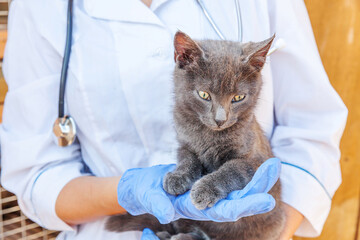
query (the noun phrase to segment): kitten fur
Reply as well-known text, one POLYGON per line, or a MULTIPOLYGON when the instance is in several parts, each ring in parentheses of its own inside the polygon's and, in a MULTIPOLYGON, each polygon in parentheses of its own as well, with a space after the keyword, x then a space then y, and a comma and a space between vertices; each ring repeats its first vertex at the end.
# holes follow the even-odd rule
MULTIPOLYGON (((174 72, 175 98, 175 104, 173 113, 179 146, 177 154, 178 162, 176 169, 163 178, 163 188, 169 193, 175 195, 182 194, 189 190, 192 202, 199 209, 210 207, 233 191, 243 189, 250 180, 259 166, 266 160, 273 156, 269 143, 255 118, 254 111, 262 85, 261 70, 266 62, 266 55, 275 36, 264 41, 255 43, 251 42, 243 44, 237 42, 209 40, 195 41, 180 31, 176 33, 174 41, 176 66, 174 72), (199 90, 208 93, 210 98, 202 99, 199 95, 199 90), (233 98, 237 95, 246 96, 243 100, 234 103, 233 98)), ((134 230, 142 230, 147 227, 153 230, 161 240, 169 239, 194 240, 278 240, 284 225, 284 213, 281 206, 280 199, 281 188, 279 180, 269 192, 275 199, 277 204, 273 210, 267 213, 242 218, 235 222, 224 223, 197 221, 181 219, 165 225, 160 224, 155 217, 148 214, 137 216, 132 216, 128 214, 110 217, 107 223, 107 230, 119 232, 134 230)))

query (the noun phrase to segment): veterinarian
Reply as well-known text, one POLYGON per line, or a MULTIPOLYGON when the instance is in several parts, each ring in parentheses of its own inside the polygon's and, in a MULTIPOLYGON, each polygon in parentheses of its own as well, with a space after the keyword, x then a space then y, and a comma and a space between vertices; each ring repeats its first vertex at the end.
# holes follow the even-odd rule
MULTIPOLYGON (((246 1, 145 0, 141 1, 97 0, 75 0, 73 9, 74 19, 70 62, 67 77, 65 101, 65 113, 73 118, 77 127, 77 138, 71 146, 58 147, 58 140, 53 133, 53 124, 58 115, 59 80, 65 46, 67 6, 67 0, 14 0, 10 7, 8 34, 3 69, 9 90, 4 103, 3 123, 0 128, 2 164, 1 182, 4 187, 17 195, 20 207, 27 216, 45 228, 63 231, 57 239, 141 239, 142 232, 113 233, 106 231, 104 225, 108 216, 129 211, 149 212, 165 222, 175 218, 176 213, 171 203, 162 194, 158 179, 171 169, 170 165, 150 168, 154 165, 175 163, 176 138, 171 122, 172 88, 172 74, 174 63, 173 35, 179 29, 196 39, 222 39, 247 42, 264 40, 274 33, 286 42, 286 47, 272 54, 263 70, 264 84, 257 112, 257 119, 271 143, 274 154, 282 161, 281 180, 283 188, 282 200, 287 212, 287 226, 281 239, 288 239, 293 235, 312 237, 319 235, 329 212, 333 195, 341 182, 339 142, 346 122, 347 109, 329 82, 319 56, 304 3, 300 0, 246 1), (129 206, 120 206, 121 199, 131 199, 129 206), (127 169, 142 168, 132 172, 132 177, 127 169)), ((251 208, 234 207, 233 212, 240 217, 251 208)), ((228 221, 225 215, 232 209, 224 207, 220 221, 228 221)), ((264 209, 252 209, 251 214, 261 213, 264 209)), ((266 184, 266 176, 260 178, 259 184, 266 184)))

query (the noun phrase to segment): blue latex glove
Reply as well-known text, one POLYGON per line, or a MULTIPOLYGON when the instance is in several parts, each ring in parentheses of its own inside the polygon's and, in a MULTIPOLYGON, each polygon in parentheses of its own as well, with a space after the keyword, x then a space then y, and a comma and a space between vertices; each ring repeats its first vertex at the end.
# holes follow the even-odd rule
POLYGON ((160 240, 154 233, 154 232, 147 228, 146 227, 143 231, 143 233, 141 239, 142 240, 160 240))
POLYGON ((170 165, 161 165, 145 168, 136 168, 127 170, 123 175, 119 181, 117 195, 118 193, 118 203, 128 212, 132 215, 139 215, 149 213, 153 215, 158 219, 160 223, 165 224, 175 220, 175 211, 172 204, 170 195, 165 192, 162 187, 163 178, 166 174, 166 173, 174 170, 176 166, 174 163, 170 165))
POLYGON ((190 191, 173 199, 174 208, 177 213, 176 218, 188 218, 188 219, 208 221, 209 220, 217 222, 229 222, 236 221, 240 218, 253 215, 267 212, 271 210, 275 207, 275 201, 273 197, 267 193, 273 186, 279 178, 281 166, 280 160, 276 158, 271 158, 264 162, 258 169, 251 180, 243 190, 234 191, 227 196, 227 198, 219 201, 213 207, 202 210, 198 210, 191 202, 190 195, 190 191))
POLYGON ((186 218, 196 220, 210 220, 220 222, 235 221, 242 217, 266 212, 272 210, 275 205, 275 200, 267 193, 278 179, 281 165, 279 160, 274 158, 268 160, 259 167, 250 183, 242 190, 231 192, 226 199, 221 200, 212 207, 204 210, 198 210, 192 204, 190 199, 189 192, 176 197, 166 193, 162 187, 163 177, 169 172, 175 170, 175 165, 160 165, 147 168, 139 168, 127 170, 122 177, 118 185, 118 201, 120 205, 132 215, 140 215, 145 213, 149 213, 153 215, 158 219, 160 223, 165 224, 180 218, 186 218))

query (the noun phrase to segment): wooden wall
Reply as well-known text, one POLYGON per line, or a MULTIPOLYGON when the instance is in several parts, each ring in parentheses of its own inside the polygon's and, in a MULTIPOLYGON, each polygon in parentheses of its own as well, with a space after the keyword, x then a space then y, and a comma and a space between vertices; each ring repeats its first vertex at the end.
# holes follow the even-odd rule
MULTIPOLYGON (((343 99, 349 110, 348 122, 341 145, 342 155, 341 161, 343 181, 333 200, 333 205, 328 219, 326 223, 322 235, 316 240, 360 240, 360 228, 359 224, 360 202, 360 130, 360 18, 360 0, 305 0, 309 13, 319 50, 326 70, 332 84, 343 99)), ((4 81, 1 77, 0 82, 0 123, 1 121, 2 103, 7 89, 4 81)), ((0 53, 2 58, 3 50, 3 39, 6 38, 6 33, 0 32, 0 53)), ((295 237, 294 240, 305 240, 305 238, 301 238, 295 237)))
MULTIPOLYGON (((0 74, 0 124, 2 120, 2 114, 3 104, 7 89, 7 86, 4 79, 1 71, 0 74)), ((2 60, 3 57, 5 44, 7 36, 7 32, 3 30, 1 31, 0 32, 0 59, 2 60)))
MULTIPOLYGON (((334 87, 345 103, 349 110, 348 121, 341 144, 341 149, 342 153, 341 162, 343 182, 333 198, 332 209, 323 231, 320 237, 316 238, 318 240, 360 240, 359 230, 360 196, 360 84, 360 0, 305 0, 322 60, 331 82, 334 87)), ((294 238, 294 240, 305 240, 305 238, 294 238)))

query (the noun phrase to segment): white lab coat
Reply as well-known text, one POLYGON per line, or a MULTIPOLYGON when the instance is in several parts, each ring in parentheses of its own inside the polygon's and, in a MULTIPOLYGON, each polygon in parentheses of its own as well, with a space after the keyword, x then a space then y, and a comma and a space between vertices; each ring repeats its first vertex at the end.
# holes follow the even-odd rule
MULTIPOLYGON (((52 131, 52 125, 57 116, 59 82, 65 39, 67 0, 15 0, 10 7, 8 42, 6 48, 3 69, 9 89, 6 97, 1 128, 2 171, 1 180, 4 187, 17 195, 20 207, 27 216, 46 228, 65 231, 57 238, 62 239, 139 239, 140 232, 131 232, 123 234, 105 232, 104 227, 105 218, 75 227, 69 226, 59 219, 55 212, 55 201, 60 191, 71 179, 87 174, 102 176, 121 175, 126 169, 175 162, 174 151, 176 147, 175 134, 172 124, 171 107, 172 103, 173 35, 179 29, 196 39, 219 39, 195 0, 154 0, 150 10, 138 0, 77 0, 74 4, 74 19, 73 42, 66 92, 66 112, 75 119, 78 129, 78 141, 70 147, 57 147, 52 131)), ((252 1, 240 0, 244 41, 259 41, 270 37, 274 32, 286 41, 287 46, 270 57, 263 71, 264 83, 256 114, 259 121, 271 143, 274 154, 283 161, 281 179, 283 186, 282 200, 300 211, 306 217, 296 234, 304 236, 315 236, 320 234, 331 205, 331 198, 341 182, 339 143, 347 117, 347 109, 329 82, 318 53, 304 3, 300 0, 284 0, 252 1)), ((204 1, 207 9, 227 40, 237 41, 238 31, 235 0, 204 1)))

